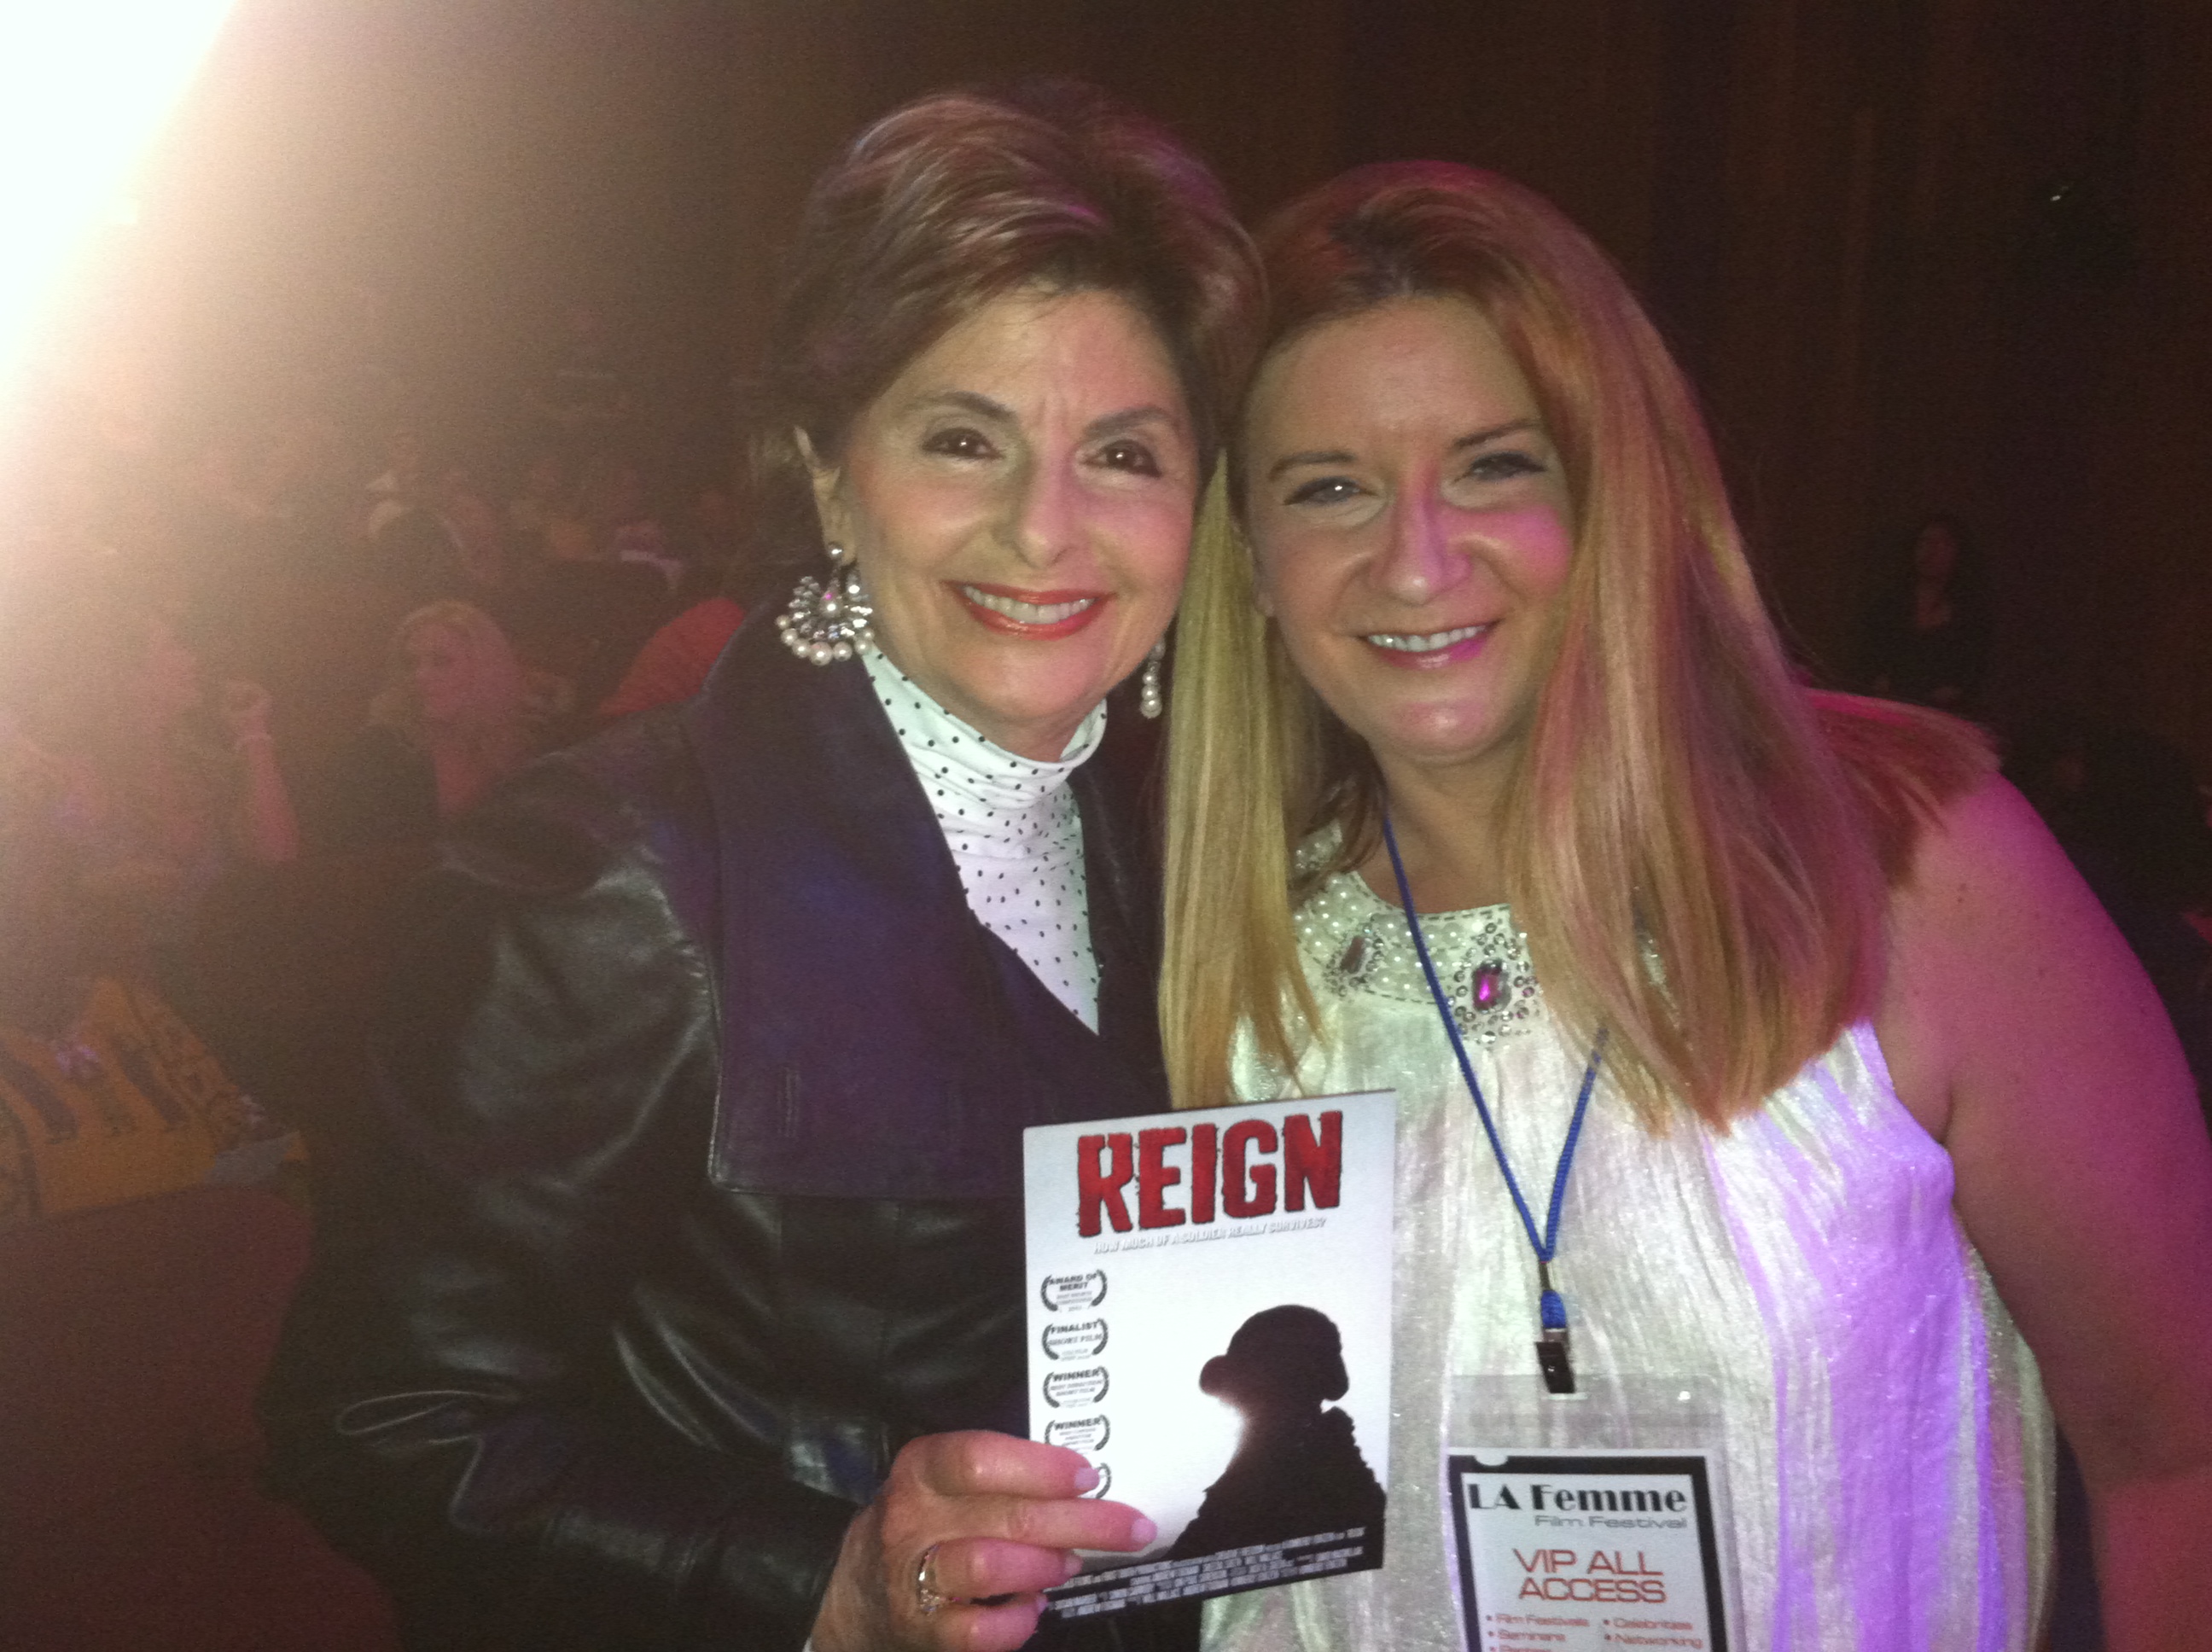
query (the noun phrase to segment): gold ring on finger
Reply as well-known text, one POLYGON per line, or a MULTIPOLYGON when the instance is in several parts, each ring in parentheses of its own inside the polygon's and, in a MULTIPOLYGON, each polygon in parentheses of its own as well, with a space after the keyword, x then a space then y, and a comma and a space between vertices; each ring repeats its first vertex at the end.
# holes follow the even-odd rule
POLYGON ((933 1616, 944 1606, 971 1604, 967 1598, 952 1596, 941 1593, 936 1586, 934 1567, 939 1545, 933 1543, 922 1552, 917 1566, 915 1582, 917 1608, 922 1616, 933 1616))

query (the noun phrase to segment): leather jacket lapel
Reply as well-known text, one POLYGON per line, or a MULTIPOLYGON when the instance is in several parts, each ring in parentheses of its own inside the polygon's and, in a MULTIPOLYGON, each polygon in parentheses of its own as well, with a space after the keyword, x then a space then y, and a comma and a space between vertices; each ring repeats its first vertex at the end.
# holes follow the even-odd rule
MULTIPOLYGON (((974 920, 935 818, 858 663, 817 668, 787 653, 764 615, 742 629, 685 720, 713 808, 721 881, 721 1069, 710 1175, 729 1190, 864 1198, 1012 1197, 1019 1193, 1019 1132, 1025 1125, 1152 1110, 1165 1101, 1145 1074, 1158 1060, 1085 1062, 1072 1083, 1057 1054, 1081 1029, 974 920)), ((1116 1004, 1128 993, 1125 875, 1111 851, 1098 864, 1115 913, 1095 930, 1114 958, 1116 1004)))

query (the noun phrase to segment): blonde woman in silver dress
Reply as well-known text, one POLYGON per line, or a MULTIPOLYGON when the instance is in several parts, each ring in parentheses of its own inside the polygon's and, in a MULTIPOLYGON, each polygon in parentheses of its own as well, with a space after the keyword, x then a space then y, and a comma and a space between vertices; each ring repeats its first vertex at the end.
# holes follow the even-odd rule
POLYGON ((1686 1372, 1717 1394, 1741 1605, 1738 1644, 1753 1648, 2029 1648, 2047 1590, 2053 1409, 2084 1465, 2112 1647, 2212 1645, 2212 1159, 2170 1029, 2126 949, 1972 728, 1937 714, 1808 693, 1794 682, 1754 586, 1690 390, 1604 255, 1547 204, 1505 180, 1450 166, 1397 165, 1355 172, 1288 208, 1265 238, 1274 308, 1236 449, 1235 521, 1200 538, 1182 618, 1173 730, 1165 1033, 1182 1105, 1395 1085, 1402 1098, 1394 1423, 1386 1568, 1212 1603, 1208 1646, 1459 1648, 1440 1459, 1482 1424, 1468 1409, 1485 1381, 1540 1392, 1539 1321, 1564 1321, 1575 1368, 1591 1379, 1686 1372), (1555 1230, 1543 1205, 1594 1069, 1555 1230), (1535 1218, 1517 1214, 1500 1163, 1512 1167, 1535 1218))

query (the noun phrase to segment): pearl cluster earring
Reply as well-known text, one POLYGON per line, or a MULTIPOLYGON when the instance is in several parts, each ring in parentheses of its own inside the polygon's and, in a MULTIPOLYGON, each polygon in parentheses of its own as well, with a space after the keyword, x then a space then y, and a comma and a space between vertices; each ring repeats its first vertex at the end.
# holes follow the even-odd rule
POLYGON ((775 622, 783 641, 797 656, 819 666, 850 659, 874 643, 871 623, 874 610, 848 551, 837 544, 827 546, 831 568, 825 580, 809 574, 798 582, 785 610, 775 622))

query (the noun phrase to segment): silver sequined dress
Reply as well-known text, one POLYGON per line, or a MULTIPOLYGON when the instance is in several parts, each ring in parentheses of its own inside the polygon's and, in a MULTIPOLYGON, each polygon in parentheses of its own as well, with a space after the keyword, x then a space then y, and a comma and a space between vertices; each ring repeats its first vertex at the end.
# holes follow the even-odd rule
MULTIPOLYGON (((2051 1424, 2033 1362, 1952 1211, 1952 1163, 1896 1098, 1871 1028, 1859 1024, 1724 1136, 1687 1124, 1654 1136, 1601 1081, 1572 1165, 1554 1274, 1573 1317, 1578 1371, 1703 1376, 1720 1397, 1747 1649, 2021 1649, 2033 1644, 2049 1568, 2051 1424)), ((1329 1039, 1304 1061, 1297 1087, 1310 1095, 1395 1086, 1401 1096, 1390 1500, 1385 1570, 1219 1600, 1206 1609, 1208 1652, 1296 1648, 1455 1652, 1462 1644, 1449 1581, 1440 1457, 1482 1430, 1454 1397, 1462 1377, 1534 1374, 1534 1264, 1396 910, 1349 874, 1330 880, 1299 914, 1300 946, 1329 1039)), ((1505 908, 1424 917, 1423 925, 1511 1161, 1540 1218, 1588 1054, 1558 1035, 1505 908)), ((1242 1048, 1236 1078, 1249 1100, 1293 1093, 1242 1048)))

